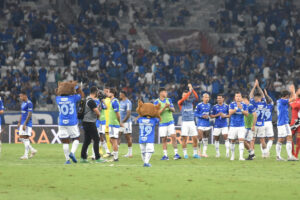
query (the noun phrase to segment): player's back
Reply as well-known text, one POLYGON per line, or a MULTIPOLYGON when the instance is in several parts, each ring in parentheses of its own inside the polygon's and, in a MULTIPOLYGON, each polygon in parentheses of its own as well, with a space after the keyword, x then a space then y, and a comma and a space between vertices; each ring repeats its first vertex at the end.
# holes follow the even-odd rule
POLYGON ((70 126, 77 125, 78 121, 77 116, 76 104, 79 100, 80 102, 81 96, 79 95, 71 95, 69 96, 57 96, 56 98, 56 102, 58 106, 59 112, 59 125, 62 126, 70 126))
POLYGON ((155 126, 159 123, 159 119, 155 118, 140 117, 137 121, 139 125, 139 143, 154 143, 155 141, 155 126))
MULTIPOLYGON (((23 101, 21 105, 21 124, 23 124, 25 122, 28 115, 28 113, 33 111, 33 106, 32 102, 28 99, 27 101, 23 101)), ((27 126, 31 126, 32 124, 32 116, 27 123, 27 126)))
POLYGON ((181 111, 182 117, 182 121, 193 121, 194 119, 193 105, 194 99, 190 99, 190 98, 186 100, 181 104, 181 111))
MULTIPOLYGON (((128 99, 120 101, 120 117, 122 121, 126 116, 127 114, 127 112, 132 110, 132 104, 130 100, 128 99)), ((131 122, 131 118, 129 116, 129 119, 125 122, 131 122)))
POLYGON ((265 113, 264 111, 265 116, 264 114, 265 119, 265 123, 266 122, 272 121, 272 114, 274 106, 273 104, 267 104, 267 106, 265 108, 265 113))
POLYGON ((277 126, 281 126, 289 123, 289 111, 288 113, 289 100, 287 99, 281 99, 277 100, 277 113, 278 117, 277 122, 277 126))

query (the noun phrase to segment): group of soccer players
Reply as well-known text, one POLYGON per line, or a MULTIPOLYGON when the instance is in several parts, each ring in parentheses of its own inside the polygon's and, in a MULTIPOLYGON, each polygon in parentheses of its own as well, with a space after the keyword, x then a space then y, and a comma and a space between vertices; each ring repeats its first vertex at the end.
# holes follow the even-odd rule
MULTIPOLYGON (((240 92, 235 93, 234 101, 228 105, 224 103, 224 96, 220 94, 216 97, 217 104, 213 106, 209 103, 211 97, 206 93, 202 95, 202 101, 195 106, 199 98, 191 84, 188 84, 188 90, 184 91, 178 103, 182 116, 181 134, 183 153, 183 158, 188 159, 187 146, 188 137, 191 137, 193 149, 193 158, 207 157, 208 141, 211 131, 214 137, 214 142, 216 153, 216 157, 220 157, 220 136, 222 135, 225 142, 226 151, 224 155, 232 160, 235 160, 235 145, 238 141, 239 147, 239 160, 245 160, 244 155, 244 148, 248 149, 249 155, 247 160, 253 160, 255 157, 254 150, 255 138, 259 139, 263 159, 269 157, 274 138, 272 119, 272 113, 274 105, 272 100, 268 95, 266 90, 262 91, 257 80, 249 95, 242 96, 240 92), (213 130, 211 130, 211 121, 214 121, 213 130)), ((126 92, 122 91, 119 93, 120 101, 116 97, 118 92, 113 88, 104 88, 106 99, 94 99, 100 112, 100 117, 96 123, 100 139, 100 145, 105 149, 106 153, 104 157, 113 156, 113 161, 119 161, 118 150, 120 143, 120 136, 124 133, 128 146, 128 152, 124 157, 132 157, 132 125, 131 114, 132 106, 131 102, 127 97, 126 92), (111 143, 113 152, 112 153, 107 145, 111 143)), ((159 122, 159 135, 162 141, 163 153, 161 160, 169 160, 167 148, 167 138, 171 138, 174 151, 174 160, 182 159, 178 152, 174 120, 173 115, 175 109, 171 99, 167 98, 167 92, 165 88, 159 88, 159 98, 155 100, 154 105, 160 104, 161 121, 145 118, 136 119, 140 126, 140 133, 139 131, 142 155, 145 165, 149 165, 149 161, 154 150, 154 145, 155 125, 159 122), (146 146, 148 142, 151 146, 146 146)), ((56 100, 59 110, 59 129, 58 134, 63 144, 63 150, 66 160, 66 164, 71 164, 70 160, 76 163, 75 153, 79 143, 80 131, 79 133, 76 105, 85 96, 80 87, 76 87, 77 94, 57 96, 56 100), (69 144, 72 139, 72 147, 69 152, 69 144)), ((293 109, 292 124, 297 122, 300 108, 300 89, 296 93, 293 84, 288 91, 282 91, 280 99, 277 100, 277 118, 278 140, 276 146, 276 158, 280 161, 284 160, 281 156, 281 148, 282 144, 286 139, 286 148, 289 161, 297 160, 300 143, 300 139, 297 137, 297 150, 293 154, 292 132, 289 123, 289 103, 293 109)), ((20 138, 24 144, 25 152, 21 159, 27 159, 35 155, 37 152, 30 144, 29 136, 31 136, 32 124, 32 115, 33 105, 23 90, 20 94, 21 106, 21 117, 19 123, 19 134, 20 138)), ((82 163, 87 159, 81 158, 82 163)), ((300 132, 299 128, 294 132, 300 132)), ((95 159, 95 155, 91 156, 95 159)))

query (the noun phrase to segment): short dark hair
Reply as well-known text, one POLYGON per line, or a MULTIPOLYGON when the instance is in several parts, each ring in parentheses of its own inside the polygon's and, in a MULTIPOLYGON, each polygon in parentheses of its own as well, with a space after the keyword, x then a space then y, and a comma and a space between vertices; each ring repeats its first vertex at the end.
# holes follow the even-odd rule
POLYGON ((160 87, 162 88, 159 88, 159 93, 163 92, 161 91, 166 91, 166 89, 164 87, 160 87))
POLYGON ((93 94, 97 93, 98 92, 98 88, 96 86, 92 86, 90 90, 90 93, 93 94))
POLYGON ((188 90, 184 90, 183 93, 188 93, 189 91, 188 90))
POLYGON ((249 100, 249 96, 247 95, 243 95, 243 98, 249 100))
POLYGON ((241 92, 240 91, 237 91, 233 94, 237 95, 235 94, 241 94, 241 92))
POLYGON ((109 89, 110 93, 113 93, 116 98, 117 94, 117 90, 115 88, 111 88, 109 89))
POLYGON ((290 95, 290 92, 286 90, 285 90, 281 92, 280 95, 281 99, 283 97, 285 97, 290 95))
POLYGON ((257 92, 253 95, 256 97, 261 97, 262 95, 258 92, 257 92))
POLYGON ((121 93, 125 96, 127 97, 127 93, 123 90, 119 92, 121 93))
POLYGON ((217 97, 222 96, 220 97, 224 98, 224 94, 221 93, 217 95, 217 97))
POLYGON ((27 95, 27 93, 24 89, 20 91, 20 94, 28 96, 27 95))

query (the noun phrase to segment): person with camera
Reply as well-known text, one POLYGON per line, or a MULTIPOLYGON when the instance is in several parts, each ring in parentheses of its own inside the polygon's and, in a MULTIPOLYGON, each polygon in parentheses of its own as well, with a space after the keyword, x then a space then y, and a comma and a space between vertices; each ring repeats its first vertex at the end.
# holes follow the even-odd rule
POLYGON ((98 133, 97 127, 96 126, 96 122, 100 115, 99 109, 95 101, 96 100, 98 99, 98 88, 94 86, 90 88, 90 94, 86 99, 85 107, 84 112, 84 116, 82 122, 83 128, 85 133, 84 137, 84 141, 81 152, 81 162, 83 163, 87 163, 87 149, 91 142, 92 139, 93 141, 93 147, 95 154, 95 161, 98 163, 104 162, 104 160, 100 158, 99 147, 99 143, 100 139, 98 133))

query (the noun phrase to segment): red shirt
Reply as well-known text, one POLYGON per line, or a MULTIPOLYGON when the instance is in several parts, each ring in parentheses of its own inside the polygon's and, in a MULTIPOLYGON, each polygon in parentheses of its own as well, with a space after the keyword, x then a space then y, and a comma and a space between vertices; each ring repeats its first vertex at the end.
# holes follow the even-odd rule
POLYGON ((299 118, 300 116, 300 98, 297 98, 294 102, 290 103, 290 105, 292 109, 292 117, 291 124, 294 124, 295 120, 299 118))

